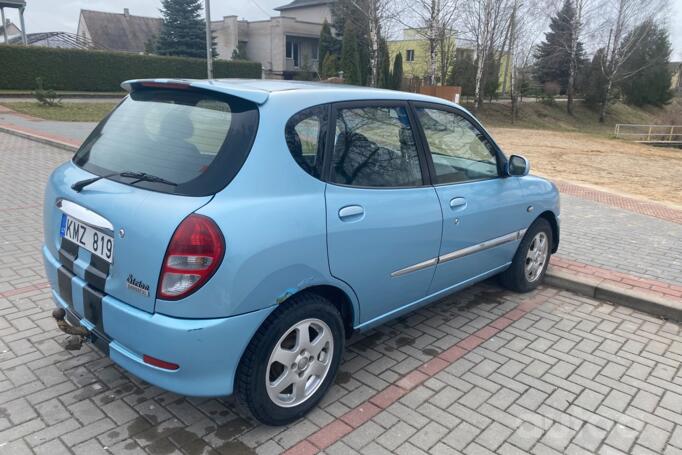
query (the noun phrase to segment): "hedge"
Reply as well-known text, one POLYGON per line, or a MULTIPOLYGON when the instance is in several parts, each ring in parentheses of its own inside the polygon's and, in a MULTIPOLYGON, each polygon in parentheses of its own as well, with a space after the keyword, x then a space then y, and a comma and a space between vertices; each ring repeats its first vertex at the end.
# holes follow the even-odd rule
MULTIPOLYGON (((206 61, 201 59, 133 54, 118 52, 1 45, 0 50, 0 89, 35 89, 37 77, 41 77, 45 88, 57 90, 80 91, 119 91, 121 82, 129 79, 150 78, 191 78, 202 79, 206 78, 206 61)), ((214 78, 261 78, 262 66, 256 62, 215 60, 214 65, 214 78)))

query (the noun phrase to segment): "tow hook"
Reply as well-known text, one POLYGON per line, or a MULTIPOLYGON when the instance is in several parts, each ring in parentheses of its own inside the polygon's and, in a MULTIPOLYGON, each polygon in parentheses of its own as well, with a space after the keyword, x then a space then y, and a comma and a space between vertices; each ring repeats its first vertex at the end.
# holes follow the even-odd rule
POLYGON ((68 337, 66 342, 65 349, 70 350, 80 350, 84 341, 90 337, 90 333, 88 329, 80 325, 75 326, 66 321, 66 311, 62 308, 58 308, 52 311, 52 316, 56 321, 58 328, 63 332, 71 336, 68 337))

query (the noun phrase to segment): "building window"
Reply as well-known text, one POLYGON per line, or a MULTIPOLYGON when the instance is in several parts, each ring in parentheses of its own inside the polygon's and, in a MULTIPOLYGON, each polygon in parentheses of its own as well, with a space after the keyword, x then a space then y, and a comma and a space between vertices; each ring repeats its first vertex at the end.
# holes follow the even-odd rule
POLYGON ((287 38, 286 41, 286 58, 293 60, 294 67, 299 67, 299 43, 293 39, 287 38))
POLYGON ((414 62, 414 57, 415 57, 413 49, 408 49, 406 52, 406 61, 409 62, 414 62))

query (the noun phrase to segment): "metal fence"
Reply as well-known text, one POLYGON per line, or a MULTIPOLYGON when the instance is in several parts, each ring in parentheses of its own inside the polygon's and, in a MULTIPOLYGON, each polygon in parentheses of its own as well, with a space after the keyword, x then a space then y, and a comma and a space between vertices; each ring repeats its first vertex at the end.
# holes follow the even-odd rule
POLYGON ((682 144, 682 125, 649 125, 627 124, 616 124, 614 134, 616 138, 620 138, 637 142, 653 144, 674 144, 672 145, 682 144))

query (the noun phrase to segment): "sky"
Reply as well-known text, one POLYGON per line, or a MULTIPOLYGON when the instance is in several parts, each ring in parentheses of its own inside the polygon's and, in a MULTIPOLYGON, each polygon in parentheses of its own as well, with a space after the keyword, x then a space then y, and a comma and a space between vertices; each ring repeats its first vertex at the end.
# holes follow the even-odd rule
MULTIPOLYGON (((25 14, 27 32, 60 31, 75 32, 77 27, 80 9, 87 9, 114 12, 122 12, 124 7, 128 7, 131 14, 147 16, 159 16, 160 0, 26 0, 27 6, 25 14)), ((236 15, 249 20, 262 19, 279 14, 271 9, 287 3, 291 0, 212 0, 211 5, 212 21, 228 15, 236 15)), ((671 4, 670 29, 673 51, 672 60, 682 61, 682 0, 670 0, 671 4)), ((6 16, 18 24, 18 14, 8 8, 6 16)))

